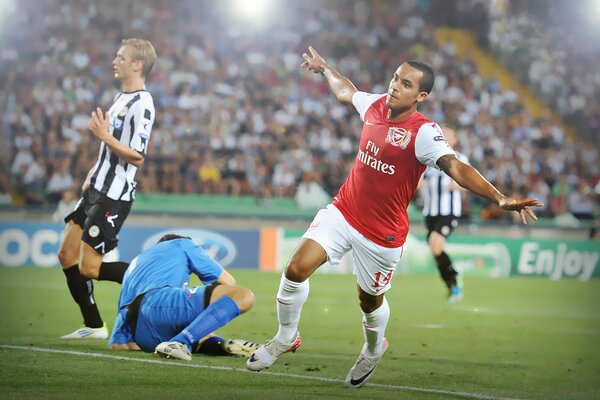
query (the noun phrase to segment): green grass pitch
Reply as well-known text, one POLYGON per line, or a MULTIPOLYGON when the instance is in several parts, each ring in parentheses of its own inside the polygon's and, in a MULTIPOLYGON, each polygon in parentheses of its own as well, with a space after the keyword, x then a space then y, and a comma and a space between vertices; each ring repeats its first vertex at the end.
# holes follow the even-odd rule
MULTIPOLYGON (((110 352, 103 341, 65 341, 57 338, 79 327, 81 319, 66 287, 64 276, 59 269, 19 268, 0 268, 0 399, 157 399, 180 398, 209 399, 540 399, 600 399, 600 281, 582 282, 571 280, 554 282, 544 278, 513 278, 507 279, 465 278, 465 301, 451 306, 444 303, 445 290, 437 276, 396 276, 388 296, 392 314, 387 333, 390 347, 371 381, 360 390, 344 388, 342 381, 358 355, 363 340, 354 277, 345 275, 315 275, 311 280, 311 294, 304 308, 300 328, 304 341, 297 353, 284 355, 268 372, 251 373, 244 370, 244 358, 195 356, 192 362, 170 361, 139 352, 110 352)), ((219 332, 223 337, 238 337, 264 343, 277 331, 274 299, 280 275, 254 271, 232 270, 239 283, 252 289, 258 298, 253 310, 235 320, 219 332)), ((111 327, 114 320, 119 286, 109 282, 96 283, 96 296, 103 317, 111 327)))

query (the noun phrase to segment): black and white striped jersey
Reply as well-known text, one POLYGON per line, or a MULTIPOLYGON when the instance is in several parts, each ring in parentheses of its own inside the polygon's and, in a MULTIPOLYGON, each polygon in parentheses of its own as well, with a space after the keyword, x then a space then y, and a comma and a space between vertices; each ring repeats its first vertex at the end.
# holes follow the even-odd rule
MULTIPOLYGON (((118 94, 108 112, 110 121, 109 133, 123 144, 145 156, 155 116, 154 104, 151 94, 145 90, 131 92, 122 92, 118 94)), ((136 183, 135 178, 137 170, 136 166, 118 158, 103 141, 100 147, 98 159, 92 170, 90 186, 113 200, 134 201, 136 183)))
MULTIPOLYGON (((455 187, 456 185, 452 178, 442 171, 429 166, 425 171, 422 178, 426 184, 421 190, 424 202, 423 215, 428 216, 451 216, 460 217, 462 212, 462 201, 460 189, 451 189, 451 187, 455 187)), ((456 151, 456 155, 459 160, 468 164, 469 160, 466 156, 456 151)))

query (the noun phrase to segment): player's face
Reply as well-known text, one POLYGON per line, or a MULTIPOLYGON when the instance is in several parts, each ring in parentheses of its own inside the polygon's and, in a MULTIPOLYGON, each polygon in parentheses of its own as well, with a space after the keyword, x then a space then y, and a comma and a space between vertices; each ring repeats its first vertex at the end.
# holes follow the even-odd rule
POLYGON ((134 60, 132 56, 133 50, 128 46, 121 46, 117 53, 115 58, 112 63, 113 65, 114 78, 122 82, 135 74, 136 71, 139 71, 139 64, 142 63, 138 60, 134 60))
POLYGON ((424 100, 428 94, 420 91, 420 84, 423 73, 422 72, 406 63, 398 67, 389 85, 386 100, 386 106, 392 110, 402 111, 409 109, 424 100))

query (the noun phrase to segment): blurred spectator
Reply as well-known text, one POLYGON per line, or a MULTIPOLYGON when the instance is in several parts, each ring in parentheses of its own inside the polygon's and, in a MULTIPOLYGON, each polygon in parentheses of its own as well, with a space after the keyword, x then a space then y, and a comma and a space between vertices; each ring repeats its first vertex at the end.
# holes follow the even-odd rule
POLYGON ((568 207, 571 214, 580 220, 592 220, 594 217, 594 210, 596 203, 595 194, 588 182, 582 180, 568 196, 568 207))
POLYGON ((551 210, 554 215, 558 216, 568 212, 568 207, 567 203, 569 195, 572 191, 572 186, 569 181, 569 176, 563 172, 559 174, 557 181, 553 185, 551 190, 552 198, 550 205, 551 210))
POLYGON ((212 153, 207 152, 203 161, 198 170, 197 169, 199 178, 201 192, 204 194, 217 194, 222 193, 221 188, 222 184, 220 162, 213 160, 212 153))
POLYGON ((492 47, 508 67, 527 83, 572 126, 577 130, 579 135, 589 138, 596 138, 600 132, 600 103, 598 99, 600 95, 600 48, 597 44, 600 40, 596 21, 591 17, 594 13, 594 2, 580 2, 574 3, 564 0, 556 0, 550 3, 542 0, 504 2, 509 6, 497 11, 489 35, 492 47))
POLYGON ((0 174, 0 205, 10 205, 12 201, 12 196, 10 193, 10 191, 8 183, 6 180, 5 176, 0 174))
POLYGON ((62 192, 61 197, 59 201, 56 209, 52 216, 53 221, 58 222, 63 222, 66 216, 73 212, 79 199, 78 194, 78 190, 72 189, 74 188, 70 188, 62 192))
POLYGON ((246 171, 246 165, 243 154, 241 152, 237 151, 234 156, 227 161, 223 176, 224 186, 224 194, 235 196, 239 196, 244 194, 248 194, 249 190, 247 182, 246 171))
POLYGON ((328 204, 331 200, 331 198, 319 183, 319 176, 315 172, 305 171, 303 174, 302 179, 297 188, 295 198, 299 208, 303 209, 310 208, 321 208, 328 204))
POLYGON ((47 199, 53 203, 57 202, 63 197, 63 192, 70 190, 73 186, 74 182, 70 170, 70 164, 71 160, 67 158, 57 161, 57 165, 48 182, 46 187, 47 199))
MULTIPOLYGON (((423 112, 440 122, 457 125, 461 149, 470 156, 473 165, 508 193, 525 191, 528 176, 539 176, 550 189, 566 174, 571 185, 579 177, 585 179, 598 174, 598 92, 600 84, 597 51, 590 43, 591 55, 580 60, 581 53, 563 40, 539 39, 552 29, 539 29, 530 8, 514 5, 514 13, 492 13, 491 46, 508 54, 507 65, 523 68, 524 76, 531 73, 545 93, 557 101, 558 111, 583 115, 582 135, 588 133, 589 143, 565 137, 564 132, 546 120, 534 120, 514 91, 482 78, 470 57, 458 57, 453 43, 436 43, 432 20, 444 19, 456 26, 475 21, 489 2, 460 0, 449 5, 445 0, 397 2, 366 1, 349 8, 347 1, 293 2, 285 7, 274 6, 275 19, 263 30, 234 22, 225 5, 207 0, 176 2, 140 0, 134 9, 129 3, 104 0, 89 2, 21 0, 0 29, 0 125, 2 129, 2 179, 11 187, 12 202, 24 198, 30 205, 59 200, 55 194, 48 197, 57 158, 70 160, 72 179, 83 180, 99 150, 86 126, 88 109, 110 105, 117 91, 102 91, 114 81, 108 65, 123 36, 139 35, 154 41, 160 60, 148 82, 148 90, 155 94, 157 117, 146 160, 139 174, 139 193, 200 193, 238 196, 252 195, 268 203, 272 196, 294 197, 303 171, 318 171, 319 185, 329 197, 335 195, 354 160, 361 122, 332 96, 321 95, 328 90, 323 81, 300 71, 301 53, 311 44, 332 56, 329 61, 350 74, 360 90, 384 93, 386 85, 366 86, 369 81, 384 82, 400 61, 416 57, 434 66, 437 83, 423 112)), ((562 208, 565 188, 547 194, 549 215, 562 208)), ((482 208, 489 204, 473 197, 474 206, 482 208)), ((494 215, 493 209, 483 209, 489 218, 494 215)), ((480 32, 487 22, 481 19, 480 32)))
POLYGON ((545 205, 542 207, 536 207, 534 210, 537 216, 550 216, 550 208, 549 204, 550 194, 550 189, 547 183, 543 180, 541 176, 537 175, 531 176, 527 185, 529 189, 526 196, 527 197, 535 198, 545 205))
POLYGON ((275 191, 275 195, 281 197, 290 197, 294 195, 296 187, 296 175, 293 169, 288 160, 283 160, 276 164, 273 176, 273 184, 275 191))

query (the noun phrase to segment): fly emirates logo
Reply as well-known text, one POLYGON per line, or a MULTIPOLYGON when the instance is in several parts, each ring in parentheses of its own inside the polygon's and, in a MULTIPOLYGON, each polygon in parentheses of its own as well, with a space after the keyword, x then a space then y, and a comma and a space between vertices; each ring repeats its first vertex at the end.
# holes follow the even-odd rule
POLYGON ((359 149, 357 158, 361 162, 380 172, 382 172, 391 175, 395 174, 395 166, 385 163, 380 160, 376 158, 381 149, 376 146, 373 142, 367 141, 366 147, 365 151, 359 149))

